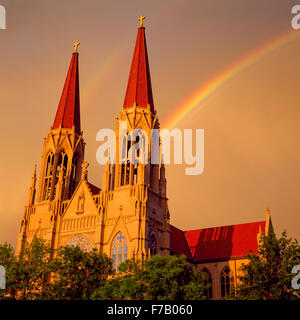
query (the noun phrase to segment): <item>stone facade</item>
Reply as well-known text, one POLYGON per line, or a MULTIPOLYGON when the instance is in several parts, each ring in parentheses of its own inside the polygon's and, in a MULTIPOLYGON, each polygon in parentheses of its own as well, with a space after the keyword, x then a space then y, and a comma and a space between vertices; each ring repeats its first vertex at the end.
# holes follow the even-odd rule
POLYGON ((145 39, 144 28, 139 27, 137 41, 124 104, 116 120, 115 128, 116 136, 116 164, 106 164, 103 180, 102 190, 88 182, 87 173, 88 164, 84 160, 85 145, 80 127, 78 66, 78 52, 74 52, 54 123, 44 141, 39 182, 36 189, 36 169, 33 175, 28 198, 18 237, 17 253, 19 254, 27 243, 31 242, 34 237, 43 237, 55 249, 68 244, 77 244, 86 249, 94 247, 101 253, 112 257, 115 267, 127 258, 135 257, 143 260, 156 253, 170 254, 169 212, 167 203, 165 170, 163 165, 151 164, 151 158, 147 164, 132 164, 129 160, 128 150, 135 142, 131 134, 131 130, 137 130, 140 141, 140 158, 147 153, 151 156, 151 128, 159 129, 158 118, 154 109, 145 39), (126 123, 127 129, 120 132, 119 121, 126 123), (139 86, 145 87, 145 91, 133 92, 139 86), (121 157, 125 153, 125 159, 119 159, 119 147, 121 148, 121 157), (124 145, 119 146, 120 140, 124 145))

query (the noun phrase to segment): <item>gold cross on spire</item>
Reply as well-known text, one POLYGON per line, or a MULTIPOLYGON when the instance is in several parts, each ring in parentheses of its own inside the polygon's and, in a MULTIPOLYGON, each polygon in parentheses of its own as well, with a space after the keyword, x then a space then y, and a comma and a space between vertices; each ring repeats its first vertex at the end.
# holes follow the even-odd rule
POLYGON ((73 46, 74 46, 74 53, 77 53, 78 49, 78 46, 81 44, 77 41, 76 41, 73 46))
POLYGON ((146 17, 142 15, 141 15, 138 20, 140 21, 140 27, 143 27, 143 21, 146 17))

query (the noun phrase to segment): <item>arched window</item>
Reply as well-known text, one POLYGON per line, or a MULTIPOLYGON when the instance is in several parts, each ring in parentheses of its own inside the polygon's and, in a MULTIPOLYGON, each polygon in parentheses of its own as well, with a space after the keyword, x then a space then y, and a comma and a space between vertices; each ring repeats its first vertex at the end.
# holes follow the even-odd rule
POLYGON ((136 150, 137 158, 139 158, 140 154, 140 146, 141 148, 140 143, 140 138, 139 134, 136 138, 135 144, 136 146, 136 150))
POLYGON ((142 130, 136 129, 135 128, 134 139, 135 139, 134 146, 134 151, 136 154, 134 161, 135 164, 139 163, 143 163, 143 164, 147 163, 148 159, 148 154, 146 146, 146 140, 148 143, 147 133, 142 130))
POLYGON ((122 157, 121 161, 122 163, 126 161, 127 157, 127 134, 125 134, 122 139, 122 157))
POLYGON ((115 164, 112 164, 111 167, 110 183, 110 190, 114 190, 115 178, 115 164))
POLYGON ((130 184, 129 183, 130 177, 130 161, 128 155, 129 150, 131 146, 131 142, 127 134, 125 134, 122 139, 122 148, 121 167, 121 175, 120 184, 121 186, 130 184))
POLYGON ((78 156, 76 153, 73 158, 71 168, 70 182, 69 193, 68 198, 70 199, 72 197, 74 190, 75 192, 77 182, 76 179, 78 167, 78 156))
POLYGON ((206 292, 207 299, 212 299, 213 294, 212 287, 212 278, 211 274, 207 268, 203 268, 201 271, 203 272, 206 278, 205 280, 206 292))
POLYGON ((111 256, 114 270, 118 270, 119 265, 127 259, 128 249, 127 240, 125 236, 121 233, 122 232, 118 233, 112 243, 111 252, 111 256))
POLYGON ((135 161, 133 167, 133 184, 135 184, 137 183, 138 169, 138 162, 141 152, 141 143, 140 134, 136 136, 135 141, 135 146, 136 156, 135 161))
POLYGON ((42 200, 49 200, 50 198, 51 189, 53 180, 52 178, 53 172, 54 158, 54 154, 51 152, 48 156, 46 166, 46 168, 44 180, 44 187, 42 200))
POLYGON ((68 156, 64 153, 66 152, 61 152, 63 153, 60 153, 57 166, 56 172, 56 176, 58 179, 60 171, 60 170, 64 168, 66 171, 68 162, 68 156))
POLYGON ((227 266, 225 266, 222 271, 221 274, 221 296, 224 297, 230 292, 230 289, 234 287, 234 278, 232 273, 229 267, 227 266))
POLYGON ((146 163, 148 163, 148 146, 146 145, 146 141, 148 144, 148 141, 147 134, 142 132, 140 136, 140 146, 141 162, 145 164, 146 163))
POLYGON ((150 244, 149 242, 150 248, 150 253, 151 255, 155 255, 157 252, 157 244, 156 239, 154 234, 151 234, 150 239, 150 244))
POLYGON ((61 152, 59 155, 58 162, 57 164, 55 177, 56 177, 55 185, 53 195, 54 198, 56 194, 57 184, 59 179, 59 175, 61 170, 64 170, 64 173, 63 178, 65 179, 67 169, 68 161, 68 157, 66 153, 65 152, 61 152))

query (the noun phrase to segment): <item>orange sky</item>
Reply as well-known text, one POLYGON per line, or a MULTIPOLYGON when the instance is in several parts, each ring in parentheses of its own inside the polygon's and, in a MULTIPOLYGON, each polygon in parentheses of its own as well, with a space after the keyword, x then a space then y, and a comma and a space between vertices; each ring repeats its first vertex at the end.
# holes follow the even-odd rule
MULTIPOLYGON (((0 0, 7 10, 7 30, 0 30, 0 80, 1 132, 0 243, 8 241, 15 245, 34 165, 40 165, 43 137, 47 135, 54 118, 73 49, 72 44, 77 40, 81 41, 80 52, 81 119, 86 143, 86 159, 90 162, 89 177, 94 184, 101 186, 103 169, 96 161, 96 150, 99 145, 95 138, 99 128, 114 128, 114 120, 123 102, 138 24, 137 17, 141 14, 146 16, 145 24, 155 106, 161 123, 190 95, 203 84, 225 68, 281 33, 290 31, 291 8, 298 1, 266 0, 163 0, 118 0, 110 1, 88 0, 42 0, 0 0)), ((228 82, 180 123, 179 128, 205 129, 205 170, 201 176, 185 176, 184 166, 169 166, 167 170, 168 192, 171 222, 183 230, 264 220, 266 206, 270 206, 273 221, 277 234, 286 229, 289 235, 300 239, 300 153, 299 146, 300 128, 298 124, 300 117, 300 39, 282 47, 259 61, 228 82)))

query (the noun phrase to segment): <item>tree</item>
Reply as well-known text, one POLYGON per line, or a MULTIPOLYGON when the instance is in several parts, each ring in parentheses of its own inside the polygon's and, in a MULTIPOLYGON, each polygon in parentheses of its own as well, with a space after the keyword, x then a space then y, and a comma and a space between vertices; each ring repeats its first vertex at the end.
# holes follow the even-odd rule
POLYGON ((300 264, 300 247, 298 242, 296 239, 288 238, 286 232, 283 232, 281 237, 278 240, 272 232, 269 236, 262 237, 257 254, 248 255, 249 263, 242 265, 241 270, 242 275, 239 278, 238 285, 231 293, 228 298, 233 299, 262 300, 291 299, 300 299, 300 290, 294 290, 291 285, 291 281, 296 276, 292 272, 293 267, 300 264))
POLYGON ((90 299, 90 297, 94 291, 105 284, 108 276, 112 274, 112 262, 107 256, 98 254, 94 248, 91 252, 82 251, 78 246, 66 246, 59 249, 57 257, 53 261, 53 269, 51 289, 48 298, 51 299, 64 299, 69 300, 86 299, 90 299))
POLYGON ((2 297, 17 299, 42 299, 46 296, 49 276, 51 269, 51 261, 52 251, 45 241, 37 238, 35 238, 30 245, 26 246, 21 256, 15 256, 13 248, 10 245, 6 244, 0 246, 0 265, 4 266, 6 270, 6 291, 2 293, 2 297))
POLYGON ((156 255, 142 262, 133 259, 125 261, 119 268, 120 273, 115 275, 115 277, 109 280, 103 287, 98 289, 91 298, 95 299, 153 299, 157 300, 174 299, 206 299, 205 293, 206 291, 205 280, 205 276, 190 267, 185 256, 170 256, 156 255))
POLYGON ((10 277, 8 280, 8 272, 13 264, 14 262, 14 251, 13 247, 9 244, 5 242, 3 245, 0 245, 0 265, 4 267, 6 272, 6 290, 0 290, 0 298, 2 299, 6 297, 8 297, 8 290, 10 277))

